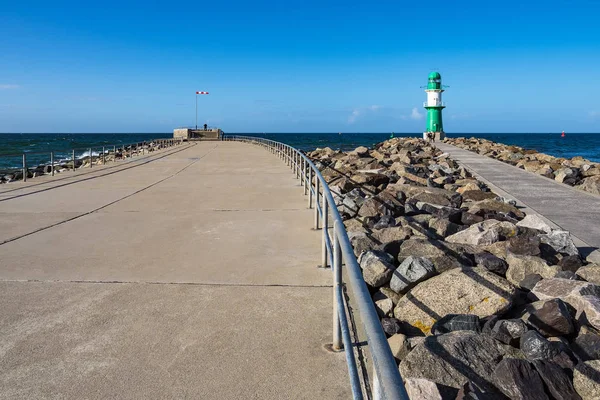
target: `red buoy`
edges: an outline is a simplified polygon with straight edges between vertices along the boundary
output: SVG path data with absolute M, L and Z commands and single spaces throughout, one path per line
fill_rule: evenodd
M 565 137 L 565 133 L 566 132 L 562 131 L 561 137 Z

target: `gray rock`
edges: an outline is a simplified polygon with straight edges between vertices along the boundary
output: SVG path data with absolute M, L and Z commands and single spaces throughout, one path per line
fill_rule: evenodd
M 535 214 L 527 214 L 524 219 L 523 219 L 516 224 L 517 226 L 535 229 L 547 233 L 551 233 L 552 229 L 539 215 Z
M 410 256 L 406 258 L 394 272 L 391 279 L 390 286 L 391 289 L 398 293 L 404 293 L 414 286 L 418 283 L 434 275 L 435 275 L 435 268 L 432 262 L 428 259 L 424 257 L 416 257 Z
M 375 197 L 373 197 L 365 200 L 362 204 L 358 210 L 358 215 L 364 217 L 372 217 L 382 215 L 390 215 L 390 216 L 394 214 L 394 206 L 390 205 L 379 199 Z
M 354 150 L 348 153 L 350 154 L 360 156 L 358 157 L 368 156 L 369 152 L 369 150 L 367 147 L 363 146 L 359 146 Z
M 507 251 L 513 254 L 517 255 L 536 256 L 540 256 L 540 238 L 536 236 L 517 236 L 509 239 L 509 243 L 507 247 Z
M 381 243 L 386 243 L 394 241 L 402 241 L 410 238 L 412 234 L 412 230 L 409 228 L 398 226 L 393 227 L 389 227 L 376 230 L 373 231 L 372 236 L 373 238 Z
M 553 248 L 556 252 L 567 255 L 580 255 L 568 231 L 555 230 L 550 233 L 546 234 L 540 235 L 540 241 L 543 243 L 548 245 Z
M 408 292 L 404 297 L 400 299 L 394 311 L 396 317 L 419 329 L 429 335 L 435 321 L 448 314 L 463 314 L 467 313 L 483 317 L 502 313 L 510 308 L 517 294 L 516 288 L 503 278 L 480 267 L 451 270 L 422 282 Z
M 525 214 L 520 210 L 514 206 L 503 202 L 500 202 L 494 199 L 488 199 L 477 202 L 470 206 L 468 211 L 475 214 L 486 213 L 499 213 L 507 215 L 514 215 L 515 217 L 520 219 L 525 217 Z
M 389 282 L 395 269 L 393 257 L 388 254 L 381 251 L 367 251 L 360 256 L 360 264 L 365 282 L 371 286 L 377 288 L 382 286 Z
M 541 360 L 534 360 L 532 363 L 545 384 L 546 387 L 554 399 L 559 400 L 581 400 L 581 397 L 577 394 L 569 377 L 561 367 L 554 363 Z
M 582 400 L 598 400 L 600 392 L 600 360 L 593 360 L 591 361 L 586 361 L 577 365 L 574 371 L 574 377 L 573 381 L 574 387 L 578 394 L 581 396 Z
M 543 302 L 540 308 L 531 308 L 524 318 L 527 323 L 536 329 L 541 334 L 546 337 L 553 336 L 561 336 L 568 335 L 574 332 L 574 327 L 571 315 L 567 305 L 561 299 L 551 299 Z
M 538 274 L 545 278 L 553 278 L 560 268 L 556 266 L 548 266 L 544 260 L 538 257 L 534 256 L 515 255 L 508 252 L 506 260 L 508 264 L 508 268 L 506 274 L 506 278 L 513 284 L 517 285 L 524 280 L 526 276 L 533 274 Z
M 591 193 L 600 194 L 600 175 L 595 175 L 597 176 L 593 176 L 583 179 L 580 185 L 576 186 L 577 189 L 583 190 Z
M 495 273 L 499 275 L 504 276 L 506 273 L 508 265 L 505 261 L 498 257 L 490 253 L 486 252 L 482 252 L 474 255 L 476 265 L 486 268 L 487 270 Z
M 588 329 L 583 328 L 573 342 L 572 341 L 571 348 L 579 358 L 584 361 L 595 360 L 600 360 L 600 335 L 592 332 Z
M 578 176 L 578 170 L 573 168 L 562 168 L 555 172 L 555 180 L 562 183 L 567 183 Z
M 400 321 L 398 319 L 394 318 L 383 318 L 381 321 L 382 327 L 387 336 L 392 336 L 401 333 L 402 333 L 402 325 Z
M 537 274 L 527 274 L 523 279 L 518 285 L 519 286 L 523 289 L 529 290 L 533 289 L 538 282 L 544 278 L 541 275 Z
M 457 233 L 466 228 L 463 226 L 452 222 L 448 219 L 444 218 L 434 218 L 429 221 L 429 228 L 433 230 L 436 234 L 442 237 L 446 237 Z
M 388 343 L 393 354 L 395 358 L 398 363 L 403 359 L 409 354 L 411 349 L 410 344 L 406 335 L 399 333 L 393 335 L 388 338 Z
M 400 371 L 403 378 L 421 378 L 430 380 L 438 384 L 460 389 L 466 381 L 472 381 L 479 387 L 491 392 L 495 390 L 492 384 L 494 369 L 506 353 L 505 346 L 486 335 L 480 335 L 474 332 L 464 331 L 459 331 L 441 335 L 427 337 L 422 344 L 413 349 L 400 364 Z
M 433 263 L 438 274 L 454 268 L 473 266 L 473 262 L 469 254 L 477 251 L 473 248 L 468 248 L 470 246 L 451 243 L 430 239 L 421 239 L 413 237 L 403 242 L 400 248 L 397 258 L 400 263 L 406 258 L 410 256 L 419 257 L 426 257 Z
M 477 315 L 463 314 L 449 314 L 436 321 L 432 328 L 432 334 L 437 335 L 457 331 L 464 331 L 462 330 L 480 332 L 481 330 L 479 317 Z
M 496 366 L 494 376 L 494 381 L 497 387 L 501 389 L 503 393 L 511 399 L 518 400 L 549 400 L 548 396 L 545 394 L 543 382 L 536 370 L 528 361 L 524 360 L 509 358 L 505 358 Z
M 600 285 L 600 266 L 595 264 L 590 264 L 592 265 L 587 265 L 580 268 L 576 271 L 576 274 L 585 280 L 596 285 Z
M 530 293 L 532 298 L 540 300 L 546 300 L 559 298 L 575 309 L 577 313 L 575 317 L 580 323 L 592 325 L 597 329 L 600 329 L 600 287 L 591 283 L 583 281 L 578 281 L 556 278 L 552 279 L 544 279 L 536 284 Z
M 513 319 L 509 320 L 500 320 L 495 323 L 489 333 L 491 336 L 505 344 L 514 345 L 518 344 L 519 340 L 523 334 L 525 334 L 529 329 L 523 321 L 519 319 Z
M 395 218 L 389 215 L 383 215 L 379 220 L 373 227 L 373 229 L 381 229 L 385 228 L 394 227 L 396 226 L 396 223 Z
M 455 399 L 456 400 L 506 400 L 506 397 L 502 394 L 495 392 L 487 391 L 477 386 L 474 382 L 469 381 L 464 384 L 459 391 Z
M 405 380 L 405 387 L 409 398 L 411 399 L 444 400 L 436 383 L 425 379 L 417 378 L 409 378 Z
M 560 351 L 556 344 L 547 340 L 536 331 L 534 330 L 529 330 L 522 335 L 520 341 L 520 348 L 527 359 L 531 361 L 538 360 L 551 360 L 555 358 Z
M 356 257 L 359 257 L 362 253 L 377 248 L 378 244 L 364 232 L 356 231 L 358 232 L 349 232 L 348 235 L 350 241 L 353 247 Z
M 555 274 L 554 278 L 559 278 L 573 280 L 581 280 L 579 276 L 573 272 L 571 271 L 561 271 L 563 270 L 559 271 Z
M 564 256 L 558 263 L 562 270 L 564 271 L 577 272 L 580 267 L 582 266 L 582 262 L 580 257 L 577 255 L 573 255 L 571 256 Z
M 472 225 L 468 228 L 453 235 L 447 236 L 446 242 L 467 244 L 476 246 L 479 245 L 489 245 L 502 239 L 516 235 L 517 231 L 516 226 L 508 222 L 492 220 L 488 220 Z

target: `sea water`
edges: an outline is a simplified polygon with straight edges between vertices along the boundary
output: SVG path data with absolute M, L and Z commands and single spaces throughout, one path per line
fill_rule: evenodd
M 55 151 L 55 160 L 70 159 L 74 148 L 78 159 L 87 156 L 90 148 L 95 156 L 100 153 L 103 145 L 107 149 L 133 143 L 171 137 L 172 133 L 163 133 L 79 134 L 48 134 L 44 133 L 32 134 L 0 134 L 0 169 L 20 167 L 23 153 L 27 153 L 27 163 L 32 166 L 50 162 L 50 152 Z M 569 158 L 576 156 L 581 156 L 592 161 L 600 162 L 600 133 L 567 133 L 564 138 L 558 133 L 547 134 L 515 133 L 483 133 L 473 134 L 449 133 L 447 137 L 474 137 L 483 138 L 502 143 L 519 146 L 555 156 Z M 257 136 L 283 142 L 308 152 L 318 147 L 330 147 L 334 149 L 350 150 L 360 146 L 372 146 L 389 138 L 392 133 L 339 133 L 275 133 L 263 134 L 251 133 L 239 135 Z M 422 133 L 393 134 L 397 137 L 421 137 Z

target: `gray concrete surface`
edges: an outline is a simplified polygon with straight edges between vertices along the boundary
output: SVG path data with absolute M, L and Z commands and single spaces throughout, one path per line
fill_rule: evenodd
M 569 186 L 488 157 L 445 143 L 435 143 L 440 150 L 450 153 L 451 157 L 466 167 L 484 181 L 489 184 L 496 193 L 505 195 L 518 201 L 524 206 L 546 218 L 561 228 L 570 231 L 576 239 L 576 243 L 584 255 L 600 247 L 600 196 L 581 191 Z
M 328 354 L 321 346 L 331 341 L 331 271 L 319 269 L 320 232 L 311 230 L 312 216 L 298 182 L 281 161 L 262 148 L 234 142 L 204 142 L 136 160 L 137 165 L 119 166 L 109 172 L 110 165 L 73 178 L 64 176 L 1 187 L 0 198 L 0 310 L 0 398 L 205 398 L 234 399 L 245 398 L 344 399 L 350 396 L 344 353 Z

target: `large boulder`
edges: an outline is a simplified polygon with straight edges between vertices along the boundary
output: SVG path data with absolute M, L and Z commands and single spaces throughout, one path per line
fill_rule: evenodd
M 551 233 L 552 229 L 546 222 L 546 221 L 536 214 L 527 214 L 525 218 L 518 222 L 516 226 L 539 230 L 546 233 Z
M 403 379 L 416 378 L 427 379 L 441 385 L 459 389 L 470 380 L 480 387 L 493 392 L 497 390 L 492 385 L 494 370 L 506 353 L 506 347 L 487 335 L 480 335 L 474 332 L 466 331 L 459 331 L 441 335 L 427 337 L 424 342 L 413 349 L 400 364 L 400 372 Z
M 546 387 L 554 399 L 561 400 L 581 400 L 581 398 L 576 392 L 573 386 L 571 379 L 563 369 L 555 363 L 541 360 L 534 360 L 532 363 L 543 381 Z
M 519 285 L 528 275 L 538 274 L 545 278 L 553 278 L 560 269 L 558 266 L 548 266 L 544 260 L 536 256 L 516 255 L 508 252 L 506 259 L 508 266 L 506 277 L 509 281 L 515 285 Z
M 394 312 L 396 317 L 419 329 L 425 334 L 429 334 L 434 323 L 441 318 L 448 314 L 471 314 L 483 317 L 502 313 L 510 308 L 516 296 L 516 288 L 505 279 L 481 267 L 454 269 L 420 283 L 399 300 Z
M 575 329 L 570 311 L 566 303 L 557 298 L 549 300 L 532 303 L 526 309 L 527 311 L 522 318 L 530 325 L 543 335 L 547 337 L 554 336 L 565 336 L 573 333 Z
M 372 238 L 378 241 L 383 244 L 388 243 L 394 241 L 402 241 L 407 239 L 411 237 L 412 231 L 410 228 L 398 226 L 394 226 L 375 230 L 371 234 Z
M 525 360 L 510 358 L 506 358 L 499 362 L 494 371 L 494 382 L 508 398 L 516 400 L 549 400 L 548 396 L 545 394 L 543 381 L 531 363 Z
M 596 175 L 584 179 L 582 180 L 580 185 L 576 186 L 576 188 L 592 193 L 596 194 L 600 194 L 600 175 Z
M 483 267 L 490 271 L 502 276 L 505 275 L 508 267 L 507 263 L 502 259 L 491 253 L 487 252 L 483 252 L 474 255 L 476 265 Z
M 540 241 L 554 249 L 557 252 L 566 255 L 580 255 L 568 231 L 555 230 L 547 234 L 540 235 Z
M 457 233 L 447 237 L 446 242 L 455 243 L 467 244 L 475 246 L 482 245 L 489 245 L 498 241 L 515 236 L 517 232 L 516 226 L 509 222 L 497 220 L 488 220 L 472 225 L 468 228 Z
M 400 263 L 406 258 L 410 256 L 419 257 L 426 257 L 435 265 L 436 272 L 440 273 L 455 268 L 473 266 L 473 260 L 470 254 L 474 254 L 479 251 L 468 245 L 456 244 L 432 239 L 418 238 L 412 237 L 402 243 L 397 258 Z
M 389 282 L 395 269 L 393 257 L 386 253 L 381 251 L 367 251 L 360 256 L 360 264 L 365 282 L 371 286 L 377 288 L 382 286 Z
M 571 344 L 571 347 L 581 360 L 585 361 L 592 360 L 600 360 L 600 335 L 596 334 L 586 327 L 582 327 L 578 335 Z
M 575 370 L 573 379 L 574 387 L 578 394 L 581 396 L 582 400 L 598 400 L 600 395 L 600 360 L 591 360 L 578 364 Z
M 445 394 L 443 390 L 445 388 L 439 386 L 434 382 L 426 379 L 416 378 L 409 378 L 404 381 L 406 391 L 409 399 L 418 399 L 437 400 L 441 400 L 450 399 Z
M 488 199 L 473 203 L 475 204 L 469 207 L 469 212 L 474 213 L 474 214 L 496 212 L 496 213 L 509 214 L 513 215 L 518 218 L 526 217 L 524 213 L 516 207 L 507 203 L 495 200 L 496 199 Z
M 575 318 L 581 323 L 593 326 L 597 329 L 600 329 L 600 287 L 589 282 L 557 278 L 540 280 L 532 289 L 530 295 L 534 298 L 540 300 L 548 300 L 558 298 L 567 303 L 576 310 L 577 313 Z
M 408 256 L 393 273 L 390 283 L 390 288 L 398 293 L 404 293 L 413 287 L 418 283 L 434 275 L 435 273 L 435 268 L 432 262 L 428 259 L 424 257 L 418 257 Z

